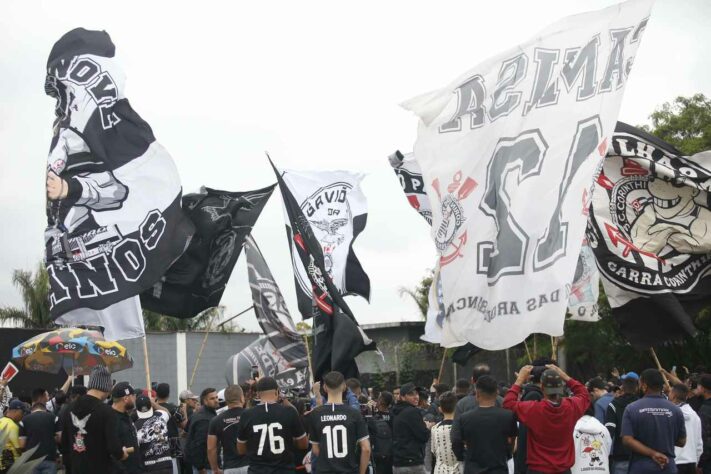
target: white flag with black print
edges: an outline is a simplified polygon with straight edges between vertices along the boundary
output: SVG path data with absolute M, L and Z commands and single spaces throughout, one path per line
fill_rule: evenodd
M 533 332 L 562 336 L 568 297 L 584 233 L 592 183 L 615 125 L 625 86 L 651 10 L 652 0 L 632 0 L 609 8 L 562 19 L 529 40 L 474 67 L 445 88 L 412 99 L 404 105 L 421 118 L 414 153 L 421 166 L 427 193 L 432 203 L 432 236 L 439 253 L 446 315 L 444 324 L 473 344 L 488 350 L 500 350 L 520 343 Z M 443 330 L 442 346 L 451 346 L 460 343 L 449 339 Z
M 285 170 L 283 178 L 301 209 L 322 249 L 325 269 L 342 295 L 359 295 L 369 300 L 370 294 L 370 281 L 357 258 L 352 247 L 355 240 L 365 227 L 367 219 L 367 201 L 360 184 L 365 175 L 348 171 L 305 171 Z M 299 312 L 306 318 L 311 317 L 313 312 L 313 293 L 310 281 L 297 252 L 291 230 L 289 219 L 285 209 L 285 217 L 294 270 Z
M 47 227 L 45 233 L 45 259 L 49 280 L 49 302 L 51 316 L 62 324 L 98 325 L 106 328 L 105 337 L 112 339 L 136 337 L 144 333 L 138 294 L 152 286 L 184 251 L 195 229 L 181 209 L 181 183 L 177 168 L 169 153 L 158 143 L 149 124 L 132 108 L 124 92 L 126 78 L 115 56 L 115 47 L 106 31 L 93 31 L 77 28 L 65 34 L 54 45 L 48 58 L 45 92 L 56 100 L 53 136 L 47 161 Z

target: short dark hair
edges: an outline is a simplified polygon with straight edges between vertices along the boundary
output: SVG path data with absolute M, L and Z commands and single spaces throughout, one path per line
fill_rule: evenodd
M 709 390 L 711 390 L 711 374 L 708 374 L 704 373 L 699 376 L 698 381 L 697 383 L 703 388 Z
M 633 394 L 639 390 L 639 385 L 638 380 L 632 377 L 627 377 L 622 380 L 621 385 L 623 391 L 628 394 Z
M 678 383 L 673 386 L 672 390 L 678 398 L 682 400 L 686 400 L 688 396 L 689 392 L 689 390 L 688 386 L 682 383 Z
M 475 383 L 478 379 L 480 377 L 491 374 L 491 369 L 489 365 L 485 363 L 478 363 L 473 367 L 472 374 L 472 379 Z
M 450 386 L 446 384 L 440 383 L 436 384 L 434 384 L 433 387 L 435 389 L 435 393 L 439 396 L 440 396 L 446 392 L 450 391 Z
M 33 389 L 31 393 L 31 399 L 33 404 L 41 399 L 47 392 L 48 391 L 44 388 L 39 387 L 34 389 Z
M 362 387 L 361 382 L 356 378 L 350 378 L 345 381 L 345 382 L 347 386 L 351 391 L 355 391 L 355 389 L 363 388 Z
M 332 390 L 338 389 L 344 382 L 344 378 L 343 374 L 337 371 L 332 371 L 328 373 L 323 377 L 323 382 L 324 386 Z M 350 381 L 355 379 L 349 379 Z
M 392 393 L 388 391 L 382 391 L 378 397 L 378 401 L 382 404 L 388 407 L 392 406 L 394 402 L 394 397 Z
M 458 400 L 456 396 L 453 392 L 449 391 L 442 394 L 439 398 L 439 406 L 442 412 L 446 414 L 450 414 L 454 412 L 457 404 Z
M 79 397 L 85 395 L 86 395 L 87 391 L 86 387 L 82 385 L 74 385 L 69 389 L 69 393 L 70 397 Z
M 471 384 L 469 380 L 463 379 L 458 379 L 456 382 L 455 387 L 455 391 L 458 393 L 468 393 L 471 387 Z
M 208 387 L 203 390 L 200 395 L 200 404 L 204 404 L 206 397 L 211 393 L 216 392 L 216 388 Z
M 662 375 L 660 371 L 654 368 L 650 368 L 643 371 L 641 375 L 641 382 L 645 384 L 650 389 L 654 391 L 661 391 L 664 384 L 664 380 Z
M 484 375 L 477 380 L 476 387 L 477 393 L 489 397 L 495 397 L 498 393 L 498 385 L 495 379 L 488 375 Z
M 170 394 L 170 385 L 167 383 L 158 383 L 155 389 L 156 393 L 156 397 L 160 399 L 165 399 L 169 398 Z

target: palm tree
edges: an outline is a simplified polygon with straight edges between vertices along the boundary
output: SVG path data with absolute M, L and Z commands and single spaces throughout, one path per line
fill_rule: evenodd
M 44 264 L 40 262 L 34 275 L 30 271 L 20 270 L 14 270 L 12 280 L 14 285 L 19 288 L 25 308 L 9 307 L 0 307 L 0 322 L 12 322 L 24 328 L 42 329 L 54 327 L 54 323 L 50 316 L 49 299 L 49 281 L 47 272 Z
M 399 290 L 400 297 L 406 295 L 412 298 L 417 305 L 421 316 L 423 320 L 427 320 L 427 315 L 429 304 L 429 292 L 433 281 L 434 271 L 430 270 L 427 275 L 423 277 L 414 290 L 409 288 L 401 287 Z

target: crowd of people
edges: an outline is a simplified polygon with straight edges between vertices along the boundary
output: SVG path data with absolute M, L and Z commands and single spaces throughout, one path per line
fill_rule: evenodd
M 365 389 L 357 379 L 345 379 L 339 372 L 330 372 L 312 386 L 310 397 L 282 391 L 274 378 L 264 377 L 220 390 L 205 388 L 198 396 L 187 390 L 179 394 L 179 405 L 171 403 L 170 385 L 161 382 L 150 389 L 135 389 L 127 382 L 115 382 L 104 367 L 95 368 L 86 387 L 67 384 L 52 395 L 43 387 L 33 390 L 29 399 L 13 398 L 7 384 L 0 379 L 0 403 L 4 404 L 0 421 L 0 474 L 8 472 L 12 465 L 26 464 L 35 473 L 94 473 L 219 474 L 354 473 L 363 474 L 593 473 L 711 473 L 711 375 L 668 372 L 655 369 L 593 378 L 584 384 L 572 378 L 549 360 L 541 360 L 520 368 L 511 387 L 495 379 L 486 363 L 475 366 L 470 380 L 458 380 L 453 388 L 435 380 L 429 389 L 407 382 L 390 392 Z

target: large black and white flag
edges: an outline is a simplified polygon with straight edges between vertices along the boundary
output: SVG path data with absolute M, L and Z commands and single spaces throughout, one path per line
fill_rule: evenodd
M 275 184 L 261 189 L 243 192 L 232 192 L 203 188 L 200 193 L 189 194 L 183 197 L 183 208 L 195 226 L 196 232 L 187 250 L 159 281 L 150 289 L 141 295 L 141 300 L 145 308 L 163 314 L 181 318 L 193 317 L 208 308 L 219 305 L 221 298 L 241 251 L 242 247 L 274 189 Z
M 695 333 L 693 318 L 711 299 L 711 201 L 708 196 L 711 185 L 711 151 L 685 157 L 671 145 L 638 129 L 618 122 L 602 172 L 598 177 L 591 210 L 588 238 L 595 253 L 608 300 L 624 334 L 634 346 L 644 348 L 669 341 L 680 340 Z
M 245 247 L 248 275 L 255 311 L 259 325 L 271 343 L 286 361 L 290 367 L 303 368 L 308 366 L 307 351 L 304 341 L 297 331 L 280 290 L 270 271 L 264 258 L 254 240 L 251 236 L 246 236 Z
M 448 86 L 410 100 L 405 106 L 421 118 L 414 150 L 432 206 L 432 236 L 439 254 L 446 315 L 444 324 L 471 343 L 490 351 L 517 345 L 533 332 L 562 336 L 570 285 L 573 280 L 585 228 L 592 183 L 606 150 L 606 142 L 614 130 L 624 90 L 652 5 L 652 0 L 632 0 L 612 7 L 562 19 L 523 43 L 472 68 Z M 446 339 L 444 330 L 442 344 L 449 347 L 462 341 Z
M 370 281 L 354 252 L 352 247 L 355 240 L 365 227 L 367 218 L 367 202 L 360 185 L 364 175 L 345 171 L 329 171 L 317 172 L 285 170 L 283 177 L 311 228 L 320 245 L 326 272 L 331 278 L 335 286 L 342 295 L 358 295 L 370 299 Z M 306 318 L 311 317 L 312 299 L 311 283 L 297 251 L 291 226 L 287 219 L 287 233 L 291 247 L 292 262 L 294 269 L 298 305 L 300 313 Z
M 426 220 L 430 226 L 432 223 L 432 212 L 430 200 L 425 190 L 424 182 L 420 165 L 415 158 L 413 153 L 402 154 L 398 149 L 393 154 L 388 157 L 388 161 L 393 168 L 409 204 L 414 209 Z
M 177 169 L 170 155 L 156 140 L 150 127 L 133 109 L 124 95 L 125 77 L 114 56 L 115 48 L 107 32 L 77 28 L 67 33 L 55 43 L 48 58 L 45 91 L 56 100 L 54 131 L 47 163 L 47 202 L 46 262 L 50 285 L 49 299 L 52 316 L 69 325 L 74 322 L 102 324 L 98 312 L 120 303 L 131 310 L 121 315 L 132 328 L 141 327 L 140 308 L 135 297 L 158 280 L 186 248 L 194 229 L 181 210 L 181 184 Z
M 312 362 L 315 380 L 319 380 L 326 373 L 335 369 L 348 377 L 357 377 L 359 373 L 355 359 L 357 355 L 366 350 L 376 350 L 375 343 L 363 332 L 330 275 L 326 270 L 325 261 L 321 243 L 313 231 L 309 218 L 315 216 L 315 209 L 304 211 L 280 173 L 270 160 L 278 181 L 284 204 L 287 221 L 287 234 L 290 240 L 288 244 L 296 244 L 291 248 L 306 272 L 311 290 L 312 307 L 306 308 L 302 315 L 306 317 L 313 317 L 314 352 Z M 339 201 L 345 190 L 341 187 L 335 189 L 329 198 L 324 197 L 312 204 L 328 208 L 322 199 L 333 200 L 333 209 L 345 213 Z
M 227 362 L 226 377 L 227 384 L 242 384 L 253 378 L 253 370 L 255 366 L 260 377 L 270 376 L 274 378 L 281 389 L 288 390 L 295 390 L 304 389 L 309 384 L 308 367 L 295 367 L 285 358 L 283 353 L 275 347 L 269 337 L 261 337 L 238 353 L 230 357 Z

